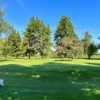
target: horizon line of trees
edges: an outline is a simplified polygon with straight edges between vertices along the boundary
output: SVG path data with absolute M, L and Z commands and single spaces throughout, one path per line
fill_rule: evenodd
M 100 46 L 94 44 L 92 38 L 91 34 L 89 32 L 85 32 L 83 39 L 79 39 L 74 29 L 74 27 L 72 23 L 70 18 L 66 16 L 62 16 L 59 22 L 58 23 L 56 31 L 54 34 L 54 41 L 55 42 L 51 43 L 51 30 L 49 25 L 45 25 L 42 20 L 41 21 L 38 17 L 34 17 L 34 15 L 29 21 L 29 23 L 28 23 L 24 33 L 23 32 L 24 36 L 25 37 L 21 38 L 19 32 L 17 32 L 15 28 L 9 24 L 8 23 L 4 18 L 4 14 L 0 9 L 0 35 L 3 35 L 3 38 L 0 39 L 0 55 L 4 56 L 6 59 L 8 55 L 9 56 L 18 58 L 19 57 L 23 57 L 28 56 L 29 59 L 33 56 L 48 57 L 46 56 L 53 57 L 58 57 L 75 58 L 80 58 L 83 56 L 87 56 L 88 60 L 89 59 L 97 52 L 97 50 Z M 53 46 L 54 50 L 51 49 Z

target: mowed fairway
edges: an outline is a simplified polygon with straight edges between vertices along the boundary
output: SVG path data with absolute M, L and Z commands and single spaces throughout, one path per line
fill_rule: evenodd
M 5 85 L 4 87 L 0 87 L 0 100 L 100 100 L 100 60 L 90 60 L 78 59 L 71 61 L 72 60 L 62 59 L 33 59 L 29 60 L 17 59 L 13 59 L 11 60 L 0 60 L 0 78 L 3 78 L 5 81 Z

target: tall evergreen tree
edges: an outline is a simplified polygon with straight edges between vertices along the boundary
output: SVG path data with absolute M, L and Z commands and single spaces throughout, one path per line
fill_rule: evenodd
M 29 59 L 31 55 L 36 54 L 40 54 L 38 55 L 43 56 L 47 55 L 47 50 L 49 49 L 50 45 L 50 28 L 45 25 L 44 24 L 43 22 L 36 17 L 32 17 L 26 29 L 25 34 L 24 41 L 24 45 L 26 49 L 26 54 L 30 55 L 29 56 Z
M 20 54 L 20 48 L 21 40 L 20 36 L 18 32 L 15 31 L 17 30 L 13 30 L 11 34 L 8 36 L 8 40 L 9 50 L 10 55 L 13 56 L 18 57 Z
M 57 29 L 55 33 L 55 40 L 57 48 L 57 52 L 56 50 L 57 54 L 57 55 L 61 56 L 65 56 L 64 57 L 68 55 L 70 51 L 70 53 L 72 56 L 74 51 L 73 52 L 74 49 L 72 48 L 75 48 L 75 43 L 81 44 L 80 43 L 74 31 L 74 28 L 71 22 L 69 17 L 63 16 L 60 21 L 58 25 Z M 81 46 L 79 45 L 78 45 L 79 47 Z M 78 42 L 75 42 L 76 41 Z
M 71 22 L 69 17 L 63 16 L 62 16 L 60 21 L 59 22 L 57 29 L 55 33 L 55 40 L 57 45 L 61 45 L 61 40 L 65 37 L 70 37 L 71 38 L 76 37 L 76 35 L 74 31 L 74 28 Z
M 95 44 L 91 43 L 88 48 L 87 53 L 88 59 L 91 59 L 92 55 L 93 55 L 97 52 L 97 48 Z
M 89 32 L 85 32 L 84 38 L 82 40 L 82 44 L 83 48 L 84 52 L 83 50 L 84 55 L 87 55 L 88 49 L 92 41 L 92 37 L 90 33 Z

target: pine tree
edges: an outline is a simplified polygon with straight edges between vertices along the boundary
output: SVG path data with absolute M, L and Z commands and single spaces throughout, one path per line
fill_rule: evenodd
M 16 57 L 16 59 L 19 55 L 20 57 L 20 49 L 21 39 L 19 33 L 14 30 L 13 31 L 8 37 L 8 39 L 9 51 L 10 55 Z
M 44 24 L 43 22 L 36 17 L 32 17 L 26 29 L 25 34 L 24 41 L 24 45 L 26 49 L 26 54 L 30 55 L 29 56 L 29 59 L 31 55 L 38 54 L 41 56 L 43 56 L 47 55 L 47 49 L 48 51 L 50 44 L 49 46 L 50 42 L 50 28 L 45 25 Z
M 71 22 L 69 17 L 63 16 L 60 21 L 58 25 L 57 29 L 55 33 L 55 40 L 57 48 L 57 52 L 56 50 L 57 55 L 65 57 L 69 55 L 67 54 L 71 54 L 72 57 L 74 54 L 74 49 L 72 49 L 76 47 L 75 44 L 76 43 L 78 43 L 79 44 L 78 47 L 79 45 L 78 49 L 80 46 L 80 42 L 79 42 L 78 38 L 75 33 L 74 30 L 74 28 Z
M 93 55 L 97 52 L 97 48 L 95 44 L 91 43 L 89 46 L 87 51 L 88 59 L 91 59 L 92 55 Z
M 88 49 L 92 41 L 92 37 L 90 33 L 89 32 L 85 32 L 84 38 L 82 40 L 82 44 L 83 48 L 84 52 L 83 50 L 85 56 L 86 54 L 87 56 Z

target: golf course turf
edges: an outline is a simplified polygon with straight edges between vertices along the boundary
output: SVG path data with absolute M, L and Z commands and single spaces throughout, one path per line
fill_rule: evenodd
M 80 59 L 72 60 L 72 61 L 64 59 L 65 60 L 59 59 L 33 59 L 29 60 L 17 59 L 12 59 L 11 61 L 9 60 L 1 60 L 0 63 L 0 78 L 4 79 L 5 83 L 5 85 L 4 87 L 0 87 L 0 100 L 99 100 L 100 98 L 100 65 L 99 60 L 88 60 Z

